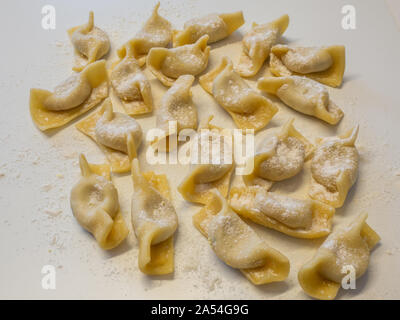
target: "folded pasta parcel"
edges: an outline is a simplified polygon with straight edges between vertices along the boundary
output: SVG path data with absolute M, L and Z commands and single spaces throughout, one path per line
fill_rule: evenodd
M 326 85 L 333 87 L 337 87 L 341 85 L 345 69 L 345 47 L 337 45 L 335 46 L 311 47 L 293 47 L 285 45 L 277 45 L 271 48 L 270 63 L 270 70 L 273 75 L 281 77 L 294 75 L 305 76 Z
M 268 190 L 274 182 L 282 181 L 295 176 L 303 169 L 304 164 L 310 157 L 314 149 L 314 145 L 307 140 L 293 125 L 294 120 L 290 119 L 281 127 L 277 133 L 270 134 L 264 138 L 255 155 L 248 158 L 247 161 L 252 162 L 253 169 L 249 174 L 243 175 L 243 180 L 246 185 L 255 185 L 262 186 Z
M 127 52 L 127 48 L 131 49 L 135 58 L 140 66 L 144 65 L 146 61 L 146 56 L 152 47 L 167 47 L 171 40 L 172 34 L 172 27 L 170 22 L 158 14 L 158 10 L 160 6 L 159 1 L 154 8 L 152 14 L 137 34 L 130 40 L 118 49 L 117 52 L 118 56 L 122 59 L 124 58 Z
M 80 71 L 87 65 L 98 60 L 104 56 L 109 52 L 110 48 L 110 41 L 106 33 L 102 30 L 94 25 L 94 13 L 91 11 L 89 14 L 89 19 L 88 23 L 84 25 L 71 28 L 68 32 L 71 41 L 74 47 L 75 51 L 75 62 L 73 70 Z
M 169 144 L 169 136 L 174 137 L 176 140 L 180 132 L 185 129 L 197 129 L 198 116 L 196 107 L 193 102 L 191 89 L 194 81 L 194 76 L 190 75 L 184 75 L 179 77 L 163 96 L 158 110 L 157 111 L 157 127 L 164 131 L 164 135 L 158 138 L 154 143 L 159 151 L 169 151 L 174 147 Z M 174 128 L 170 128 L 171 122 L 175 124 Z
M 350 189 L 356 181 L 358 173 L 358 165 L 359 159 L 358 152 L 355 146 L 355 142 L 358 135 L 358 126 L 340 136 L 331 137 L 320 139 L 311 161 L 311 185 L 309 190 L 309 194 L 311 198 L 328 204 L 336 208 L 338 208 L 342 206 Z
M 327 236 L 331 231 L 332 222 L 335 211 L 333 207 L 318 201 L 309 199 L 299 199 L 280 194 L 273 192 L 269 192 L 264 188 L 257 186 L 248 186 L 246 187 L 236 187 L 231 190 L 229 203 L 233 210 L 242 217 L 264 226 L 278 231 L 293 237 L 300 238 L 311 239 Z
M 173 46 L 175 47 L 193 43 L 203 36 L 208 34 L 209 38 L 208 43 L 213 43 L 226 38 L 245 23 L 242 11 L 223 14 L 211 14 L 198 18 L 191 19 L 184 24 L 184 29 L 181 31 L 174 30 L 173 35 Z
M 110 81 L 114 92 L 121 102 L 125 110 L 128 115 L 137 115 L 151 112 L 153 108 L 153 101 L 151 87 L 149 82 L 145 75 L 140 68 L 138 62 L 134 56 L 132 49 L 128 46 L 126 50 L 126 56 L 113 65 L 113 67 L 110 76 Z
M 80 155 L 79 162 L 82 176 L 78 183 L 72 188 L 70 200 L 72 211 L 79 224 L 94 236 L 100 246 L 106 250 L 111 249 L 119 245 L 126 237 L 129 231 L 119 209 L 118 192 L 111 180 L 110 173 L 110 169 L 108 165 L 92 165 L 88 163 L 84 155 Z
M 32 119 L 38 128 L 43 131 L 60 127 L 66 124 L 95 107 L 108 96 L 108 82 L 107 73 L 104 59 L 90 64 L 80 72 L 75 72 L 64 81 L 55 87 L 53 92 L 41 89 L 31 89 L 30 94 L 30 111 Z
M 327 238 L 310 261 L 303 265 L 298 274 L 298 279 L 301 286 L 306 293 L 312 297 L 325 300 L 330 300 L 335 298 L 341 286 L 345 276 L 353 271 L 356 278 L 361 277 L 366 271 L 369 264 L 370 252 L 380 240 L 379 235 L 366 223 L 367 215 L 362 213 L 348 226 L 337 230 Z
M 217 189 L 225 198 L 228 194 L 231 177 L 234 167 L 232 155 L 232 146 L 230 142 L 232 138 L 224 129 L 209 124 L 212 117 L 210 117 L 205 127 L 200 129 L 197 134 L 191 142 L 191 151 L 199 156 L 191 158 L 194 160 L 190 167 L 190 172 L 179 185 L 178 190 L 184 199 L 188 201 L 203 204 L 207 204 L 212 194 L 210 190 Z
M 196 228 L 207 238 L 212 249 L 218 257 L 220 259 L 232 268 L 239 269 L 253 284 L 258 285 L 285 280 L 288 275 L 290 267 L 289 261 L 283 254 L 269 246 L 243 221 L 239 217 L 228 205 L 226 199 L 214 188 L 212 197 L 205 207 L 193 216 L 193 222 Z
M 118 173 L 124 173 L 129 171 L 131 165 L 128 154 L 127 145 L 127 137 L 131 134 L 134 138 L 135 147 L 139 148 L 142 138 L 142 129 L 139 123 L 133 118 L 123 113 L 113 111 L 112 103 L 110 98 L 107 98 L 100 108 L 89 116 L 76 124 L 76 128 L 96 142 L 99 147 L 106 156 L 111 165 L 112 171 Z
M 174 270 L 174 234 L 178 226 L 178 219 L 174 208 L 171 202 L 170 192 L 167 179 L 165 175 L 157 175 L 153 172 L 141 173 L 138 159 L 133 159 L 132 164 L 132 175 L 134 191 L 132 197 L 131 216 L 132 214 L 132 225 L 139 243 L 139 268 L 143 273 L 151 275 L 159 275 L 172 273 Z
M 344 114 L 342 110 L 334 103 L 330 97 L 327 89 L 321 84 L 313 80 L 303 76 L 287 76 L 283 77 L 265 77 L 258 80 L 258 89 L 275 95 L 283 101 L 287 105 L 297 111 L 307 115 L 313 116 L 326 122 L 332 125 L 336 125 L 342 118 Z
M 148 69 L 166 86 L 171 86 L 180 75 L 197 75 L 204 71 L 208 64 L 210 48 L 207 44 L 209 37 L 208 35 L 204 35 L 193 44 L 190 44 L 175 48 L 170 49 L 164 48 L 155 48 L 151 49 L 147 57 L 146 62 Z
M 284 15 L 279 18 L 271 22 L 260 25 L 256 23 L 253 23 L 251 29 L 244 37 L 242 41 L 242 53 L 237 68 L 237 72 L 243 77 L 250 77 L 256 75 L 269 56 L 271 49 L 279 40 L 282 35 L 286 30 L 289 24 L 289 15 Z
M 241 78 L 239 74 L 234 71 L 232 62 L 229 57 L 223 56 L 219 63 L 214 69 L 203 75 L 199 79 L 200 85 L 209 93 L 213 96 L 220 106 L 224 108 L 231 116 L 237 126 L 241 129 L 253 129 L 257 131 L 265 127 L 278 111 L 278 107 L 271 101 L 249 86 L 245 80 Z

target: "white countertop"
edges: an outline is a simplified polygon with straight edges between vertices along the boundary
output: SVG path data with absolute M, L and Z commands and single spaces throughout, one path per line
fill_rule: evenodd
M 79 177 L 78 154 L 84 152 L 90 161 L 101 162 L 105 159 L 94 143 L 80 133 L 71 125 L 51 135 L 42 134 L 31 121 L 28 105 L 30 87 L 51 89 L 71 72 L 73 57 L 66 31 L 69 27 L 85 23 L 89 10 L 95 11 L 95 23 L 109 34 L 114 49 L 108 60 L 115 61 L 115 48 L 134 35 L 151 12 L 154 2 L 134 0 L 96 1 L 18 1 L 4 0 L 0 2 L 0 32 L 2 40 L 2 61 L 0 85 L 2 115 L 0 119 L 0 142 L 2 149 L 0 162 L 0 298 L 42 298 L 219 299 L 307 299 L 297 282 L 297 272 L 303 263 L 311 258 L 322 240 L 309 241 L 292 238 L 252 224 L 258 233 L 271 245 L 287 255 L 291 263 L 290 277 L 284 282 L 254 287 L 238 272 L 227 267 L 216 258 L 206 241 L 192 226 L 191 217 L 199 208 L 183 201 L 176 189 L 189 167 L 155 166 L 154 171 L 168 174 L 180 223 L 176 239 L 175 272 L 172 276 L 152 278 L 141 274 L 137 266 L 137 243 L 132 231 L 123 246 L 109 252 L 103 252 L 90 235 L 83 231 L 73 217 L 69 205 L 69 191 Z M 339 133 L 357 124 L 361 127 L 357 144 L 360 154 L 359 179 L 351 191 L 345 205 L 335 213 L 334 227 L 346 224 L 362 212 L 369 212 L 368 222 L 382 237 L 381 244 L 372 253 L 367 274 L 357 281 L 357 290 L 341 291 L 338 299 L 363 298 L 400 298 L 400 279 L 397 274 L 400 269 L 400 131 L 399 127 L 400 111 L 399 80 L 400 68 L 400 33 L 393 16 L 400 13 L 398 1 L 392 1 L 392 15 L 384 1 L 371 0 L 305 1 L 228 0 L 218 1 L 169 0 L 161 2 L 161 14 L 180 28 L 185 20 L 212 12 L 244 11 L 246 25 L 228 39 L 212 46 L 210 64 L 214 65 L 221 54 L 229 54 L 237 62 L 241 37 L 253 21 L 261 23 L 270 21 L 287 12 L 291 20 L 284 37 L 288 43 L 311 45 L 342 44 L 346 46 L 346 72 L 342 89 L 329 89 L 333 100 L 345 111 L 345 116 L 336 129 L 314 119 L 301 115 L 281 104 L 280 111 L 266 129 L 280 125 L 291 116 L 295 117 L 295 126 L 311 139 Z M 196 83 L 192 93 L 201 119 L 215 113 L 215 123 L 233 128 L 232 120 Z M 118 186 L 123 216 L 129 221 L 129 205 L 132 188 L 129 175 L 115 177 L 114 182 Z M 306 189 L 309 176 L 306 172 L 276 188 L 277 192 L 302 195 Z M 41 29 L 41 8 L 46 4 L 54 4 L 57 14 L 56 29 L 51 32 Z M 344 31 L 341 26 L 341 7 L 347 4 L 356 6 L 357 29 Z M 49 264 L 55 266 L 57 271 L 56 290 L 43 290 L 41 268 Z M 151 81 L 156 106 L 166 89 L 146 70 Z M 143 117 L 138 120 L 146 131 L 155 125 L 155 117 Z M 140 159 L 145 170 L 151 167 L 144 162 L 145 148 L 141 148 Z

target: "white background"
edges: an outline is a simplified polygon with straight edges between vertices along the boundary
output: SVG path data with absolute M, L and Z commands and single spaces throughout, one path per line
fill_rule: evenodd
M 192 226 L 191 217 L 199 208 L 183 201 L 176 188 L 189 169 L 185 166 L 158 166 L 152 169 L 169 177 L 180 224 L 176 239 L 175 274 L 165 277 L 151 278 L 140 273 L 137 266 L 137 243 L 132 231 L 123 246 L 109 252 L 101 251 L 91 236 L 82 230 L 73 217 L 69 205 L 69 191 L 80 175 L 76 156 L 83 151 L 91 162 L 102 162 L 105 158 L 93 142 L 81 134 L 71 125 L 50 135 L 41 133 L 32 123 L 29 113 L 29 89 L 34 87 L 51 89 L 70 74 L 73 58 L 66 29 L 86 22 L 89 10 L 95 10 L 95 24 L 106 31 L 111 38 L 113 50 L 107 59 L 115 61 L 115 48 L 133 36 L 151 13 L 153 1 L 126 0 L 104 1 L 4 1 L 0 3 L 1 66 L 0 73 L 1 112 L 0 124 L 0 298 L 141 298 L 196 299 L 213 298 L 234 299 L 307 298 L 297 283 L 297 272 L 303 263 L 310 259 L 323 240 L 299 240 L 251 224 L 267 242 L 287 255 L 291 263 L 291 271 L 287 281 L 258 287 L 253 286 L 238 272 L 227 267 L 216 258 L 205 240 Z M 400 52 L 399 30 L 385 2 L 378 0 L 299 1 L 279 0 L 161 1 L 161 14 L 172 22 L 176 28 L 181 28 L 184 20 L 213 12 L 243 11 L 247 24 L 229 38 L 212 46 L 210 68 L 225 53 L 237 63 L 242 35 L 252 22 L 265 23 L 287 12 L 291 20 L 283 41 L 288 43 L 310 45 L 342 44 L 346 46 L 346 71 L 343 86 L 339 89 L 328 88 L 332 98 L 345 111 L 345 117 L 337 128 L 300 114 L 280 104 L 280 111 L 267 128 L 277 127 L 290 117 L 295 117 L 295 126 L 312 140 L 319 136 L 335 135 L 359 123 L 360 133 L 357 144 L 360 154 L 359 180 L 351 191 L 345 205 L 335 213 L 334 227 L 346 224 L 362 212 L 369 212 L 368 222 L 382 237 L 381 243 L 372 254 L 368 272 L 357 283 L 357 290 L 339 293 L 338 298 L 399 298 L 400 241 L 400 156 L 400 100 L 399 96 Z M 233 128 L 233 121 L 195 82 L 193 97 L 202 120 L 215 113 L 215 124 Z M 274 188 L 275 192 L 305 196 L 309 175 L 306 167 L 304 173 Z M 129 175 L 113 177 L 119 190 L 122 212 L 129 223 L 131 183 Z M 355 5 L 357 15 L 357 29 L 348 31 L 341 29 L 341 7 L 346 4 Z M 43 290 L 41 286 L 41 267 L 47 264 L 55 265 L 57 272 L 57 290 Z M 41 28 L 41 7 L 46 4 L 54 5 L 57 13 L 56 30 L 46 31 Z M 148 71 L 156 106 L 166 90 Z M 154 115 L 138 119 L 146 131 L 155 125 Z M 144 157 L 146 146 L 142 145 L 140 153 L 142 168 L 149 169 Z M 253 80 L 266 73 L 265 67 Z

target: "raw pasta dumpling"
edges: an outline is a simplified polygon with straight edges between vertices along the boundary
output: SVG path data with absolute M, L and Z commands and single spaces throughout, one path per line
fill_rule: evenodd
M 306 293 L 312 297 L 325 300 L 331 300 L 335 298 L 341 286 L 343 279 L 349 271 L 354 271 L 356 279 L 361 277 L 367 269 L 369 262 L 370 252 L 380 240 L 379 236 L 366 222 L 367 214 L 361 214 L 347 227 L 339 229 L 330 235 L 324 242 L 310 261 L 303 265 L 298 274 L 298 279 L 301 286 Z
M 151 16 L 146 22 L 143 26 L 141 30 L 136 34 L 134 38 L 130 40 L 124 45 L 117 50 L 117 54 L 122 60 L 125 56 L 129 47 L 132 51 L 134 56 L 138 61 L 139 66 L 145 65 L 146 60 L 146 56 L 151 48 L 158 47 L 167 47 L 171 40 L 172 34 L 172 27 L 170 22 L 158 14 L 158 10 L 160 6 L 159 1 L 154 8 Z
M 271 101 L 250 87 L 233 69 L 233 65 L 231 61 L 228 57 L 224 56 L 217 67 L 199 78 L 200 85 L 209 93 L 212 94 L 215 99 L 232 117 L 237 126 L 241 129 L 253 129 L 257 131 L 265 127 L 278 111 L 277 106 Z
M 197 110 L 193 102 L 192 97 L 191 88 L 194 81 L 194 76 L 190 75 L 184 75 L 179 77 L 164 95 L 161 101 L 159 109 L 157 111 L 157 127 L 163 130 L 166 134 L 162 138 L 158 138 L 155 142 L 160 150 L 164 151 L 165 150 L 169 151 L 172 147 L 169 143 L 169 136 L 174 136 L 174 138 L 184 129 L 197 129 L 197 123 L 198 119 Z M 171 133 L 170 126 L 170 122 L 173 122 L 174 131 Z
M 293 126 L 293 118 L 283 126 L 277 134 L 270 135 L 267 139 L 264 140 L 259 151 L 252 157 L 247 160 L 253 162 L 253 169 L 249 174 L 243 175 L 244 182 L 248 185 L 257 185 L 266 187 L 267 191 L 272 186 L 273 182 L 280 181 L 290 178 L 298 174 L 302 169 L 305 162 L 310 156 L 314 150 L 314 146 Z
M 343 117 L 343 112 L 330 98 L 328 90 L 321 84 L 309 78 L 297 76 L 288 76 L 284 77 L 265 77 L 258 80 L 258 88 L 263 91 L 275 95 L 287 105 L 297 111 L 307 115 L 313 116 L 326 122 L 333 125 L 337 124 Z
M 196 42 L 200 38 L 205 35 L 209 36 L 208 43 L 214 43 L 227 37 L 244 24 L 244 20 L 242 10 L 237 12 L 222 14 L 211 14 L 198 18 L 191 19 L 184 24 L 184 30 L 180 31 L 174 30 L 172 37 L 173 47 L 176 47 Z
M 120 100 L 125 110 L 128 115 L 135 115 L 148 113 L 152 111 L 153 107 L 153 102 L 150 83 L 140 68 L 138 63 L 133 54 L 131 49 L 127 47 L 127 53 L 124 58 L 116 63 L 111 72 L 110 79 L 111 84 L 116 95 Z
M 90 11 L 89 16 L 89 20 L 87 24 L 69 29 L 68 33 L 75 50 L 75 62 L 73 70 L 80 71 L 84 68 L 89 64 L 98 60 L 104 56 L 109 52 L 110 48 L 110 41 L 106 33 L 102 30 L 94 25 L 94 15 L 92 11 Z
M 76 125 L 77 129 L 95 141 L 100 148 L 105 154 L 111 165 L 113 172 L 122 173 L 130 171 L 130 164 L 127 147 L 127 137 L 132 134 L 136 148 L 140 146 L 142 138 L 142 130 L 140 124 L 133 118 L 125 114 L 113 111 L 111 100 L 107 98 L 99 110 L 80 122 Z
M 349 190 L 355 182 L 357 178 L 358 168 L 358 153 L 355 144 L 358 133 L 358 126 L 341 136 L 325 138 L 320 140 L 311 161 L 311 171 L 312 175 L 309 193 L 310 197 L 328 204 L 336 208 L 338 208 L 342 206 L 347 196 Z
M 240 76 L 247 77 L 255 76 L 269 56 L 271 49 L 278 41 L 287 28 L 289 23 L 289 15 L 284 15 L 276 20 L 265 24 L 261 24 L 253 23 L 251 29 L 244 37 L 242 41 L 242 53 L 238 65 L 236 69 Z
M 171 86 L 179 76 L 188 74 L 194 76 L 199 74 L 207 67 L 210 50 L 209 45 L 207 47 L 208 35 L 204 35 L 193 44 L 190 44 L 171 49 L 163 48 L 155 48 L 151 49 L 147 57 L 146 62 L 147 66 L 154 75 L 166 86 Z
M 262 241 L 256 233 L 232 211 L 224 197 L 215 188 L 212 192 L 212 196 L 206 206 L 193 216 L 193 222 L 196 228 L 207 238 L 215 254 L 224 262 L 231 267 L 240 270 L 253 284 L 258 285 L 285 280 L 288 275 L 290 267 L 288 259 L 281 253 L 277 250 L 272 248 Z
M 132 175 L 134 190 L 132 197 L 131 213 L 132 215 L 132 225 L 139 243 L 139 268 L 143 273 L 151 275 L 160 275 L 172 273 L 174 270 L 174 249 L 173 244 L 174 238 L 174 234 L 178 226 L 178 221 L 176 213 L 171 201 L 169 188 L 167 179 L 165 175 L 157 175 L 153 172 L 142 173 L 140 170 L 138 159 L 133 159 L 132 164 Z M 135 155 L 132 143 L 132 138 L 129 137 L 128 148 L 133 148 L 133 153 L 131 157 Z
M 41 89 L 31 89 L 30 94 L 30 111 L 32 119 L 38 128 L 43 131 L 60 127 L 68 123 L 79 116 L 87 112 L 93 108 L 108 96 L 108 82 L 107 73 L 104 60 L 92 63 L 79 73 L 75 72 L 63 82 L 56 86 L 53 92 Z
M 234 166 L 232 155 L 232 146 L 229 142 L 232 137 L 225 134 L 223 129 L 210 124 L 212 117 L 210 117 L 206 128 L 200 130 L 191 142 L 192 151 L 196 149 L 193 153 L 199 155 L 201 159 L 196 159 L 197 164 L 191 164 L 190 172 L 179 185 L 178 190 L 186 201 L 204 204 L 208 202 L 211 195 L 211 190 L 215 188 L 225 197 L 228 195 L 230 181 Z
M 283 233 L 293 237 L 311 239 L 327 236 L 331 231 L 332 220 L 335 212 L 334 208 L 321 202 L 308 199 L 298 199 L 275 193 L 269 192 L 264 188 L 256 186 L 249 186 L 245 187 L 236 187 L 231 189 L 229 203 L 234 211 L 244 218 L 249 219 L 256 223 Z
M 117 246 L 125 239 L 129 232 L 119 208 L 118 194 L 117 190 L 111 181 L 110 173 L 110 169 L 108 165 L 90 165 L 82 153 L 79 158 L 79 162 L 82 176 L 78 183 L 72 188 L 71 193 L 70 200 L 72 211 L 79 224 L 94 236 L 101 248 L 108 250 Z
M 273 75 L 281 77 L 295 75 L 305 76 L 324 84 L 333 87 L 337 87 L 341 85 L 345 68 L 345 46 L 313 47 L 290 47 L 286 45 L 277 45 L 272 47 L 270 57 L 270 70 Z

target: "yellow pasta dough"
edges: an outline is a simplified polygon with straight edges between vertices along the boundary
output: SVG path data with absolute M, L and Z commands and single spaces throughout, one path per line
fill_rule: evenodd
M 80 71 L 85 68 L 88 64 L 92 63 L 106 55 L 110 49 L 110 42 L 108 37 L 105 32 L 94 25 L 94 15 L 92 11 L 89 14 L 89 20 L 87 24 L 80 26 L 74 27 L 68 30 L 68 33 L 75 50 L 75 61 L 74 65 L 73 70 Z
M 116 112 L 113 112 L 111 101 L 108 97 L 104 102 L 99 110 L 95 112 L 75 125 L 77 129 L 94 140 L 102 151 L 103 151 L 111 165 L 112 171 L 118 173 L 124 173 L 130 171 L 130 163 L 126 147 L 126 139 L 129 134 L 133 134 L 135 144 L 137 148 L 140 146 L 142 135 L 142 130 L 137 121 L 128 115 Z
M 41 89 L 31 89 L 30 94 L 30 111 L 32 119 L 37 127 L 42 131 L 61 127 L 76 118 L 92 109 L 108 96 L 108 87 L 107 72 L 105 66 L 105 60 L 100 60 L 89 65 L 79 73 L 75 73 L 66 80 L 57 86 L 53 92 Z
M 110 173 L 110 169 L 108 165 L 89 165 L 83 154 L 81 154 L 79 160 L 82 176 L 79 182 L 72 188 L 70 200 L 73 213 L 79 224 L 94 236 L 101 248 L 108 250 L 117 246 L 125 239 L 129 232 L 119 208 L 118 194 L 117 190 L 111 181 Z
M 150 83 L 140 68 L 138 62 L 135 58 L 132 50 L 129 46 L 126 50 L 126 54 L 124 58 L 118 61 L 113 68 L 110 75 L 110 81 L 116 95 L 120 100 L 125 110 L 128 115 L 137 115 L 151 112 L 153 108 L 153 101 Z
M 355 271 L 356 278 L 361 277 L 365 272 L 369 263 L 370 252 L 379 241 L 380 237 L 366 222 L 367 214 L 360 214 L 348 227 L 339 229 L 333 233 L 328 237 L 317 251 L 312 260 L 303 265 L 298 274 L 298 279 L 301 286 L 306 293 L 312 297 L 325 300 L 330 300 L 335 298 L 349 267 Z
M 311 161 L 311 171 L 312 175 L 309 193 L 310 197 L 328 204 L 336 208 L 338 208 L 342 206 L 347 196 L 349 190 L 355 182 L 357 178 L 358 168 L 358 153 L 355 144 L 358 133 L 358 126 L 341 136 L 320 139 Z
M 256 23 L 253 23 L 251 29 L 244 37 L 242 41 L 242 53 L 238 65 L 236 69 L 240 76 L 245 77 L 255 76 L 269 56 L 271 49 L 278 41 L 287 28 L 289 23 L 289 15 L 284 15 L 279 18 L 271 22 L 260 25 Z
M 273 94 L 280 98 L 285 104 L 299 112 L 313 116 L 326 122 L 333 125 L 337 124 L 343 117 L 343 111 L 329 98 L 329 93 L 325 87 L 319 83 L 311 79 L 305 77 L 293 76 L 288 76 L 284 77 L 265 77 L 258 80 L 258 88 L 263 91 Z
M 267 284 L 272 282 L 283 281 L 287 278 L 289 272 L 290 266 L 288 259 L 280 252 L 270 247 L 258 237 L 258 235 L 231 210 L 227 203 L 226 199 L 215 188 L 208 203 L 197 213 L 193 217 L 193 223 L 198 230 L 207 238 L 213 250 L 220 259 L 233 268 L 238 269 L 255 285 Z
M 223 129 L 210 124 L 213 117 L 209 117 L 205 130 L 200 129 L 199 132 L 191 143 L 198 146 L 198 151 L 206 161 L 198 161 L 198 164 L 192 164 L 190 172 L 179 185 L 178 190 L 184 199 L 188 201 L 202 204 L 206 204 L 210 198 L 212 189 L 217 189 L 225 198 L 228 194 L 231 177 L 234 167 L 231 155 L 232 150 L 226 139 L 232 139 L 224 133 Z M 203 148 L 210 148 L 204 151 Z M 208 157 L 203 156 L 207 153 Z
M 293 237 L 310 239 L 323 237 L 329 234 L 331 231 L 332 220 L 335 212 L 334 208 L 319 201 L 307 199 L 298 199 L 270 192 L 264 188 L 257 186 L 249 186 L 247 187 L 236 187 L 231 189 L 229 203 L 234 211 L 244 218 L 249 219 L 256 223 L 283 233 Z
M 274 75 L 279 77 L 295 75 L 305 76 L 326 85 L 333 87 L 337 87 L 341 85 L 345 68 L 345 46 L 313 47 L 290 47 L 286 45 L 277 45 L 272 47 L 270 57 L 270 70 Z
M 208 35 L 204 35 L 193 44 L 190 44 L 171 49 L 163 48 L 155 48 L 151 49 L 147 57 L 146 62 L 148 69 L 166 86 L 171 86 L 179 76 L 188 74 L 191 75 L 197 75 L 203 71 L 207 67 L 210 49 L 209 45 L 207 47 Z
M 165 136 L 157 139 L 154 143 L 158 145 L 160 151 L 170 151 L 171 147 L 168 142 L 169 135 L 176 136 L 184 129 L 197 129 L 197 123 L 198 119 L 197 110 L 192 99 L 191 87 L 195 79 L 193 75 L 184 75 L 179 77 L 164 95 L 161 101 L 159 109 L 157 111 L 157 127 L 161 129 L 165 132 Z M 170 121 L 177 123 L 173 126 L 175 131 L 171 133 L 170 126 Z
M 157 175 L 153 172 L 142 173 L 140 170 L 138 159 L 132 159 L 132 177 L 134 189 L 132 200 L 131 212 L 132 216 L 132 224 L 139 243 L 139 267 L 142 272 L 149 275 L 160 275 L 172 273 L 174 270 L 174 249 L 173 244 L 174 234 L 178 226 L 178 221 L 176 213 L 171 201 L 170 192 L 167 179 L 165 175 Z M 131 159 L 135 156 L 135 148 L 132 136 L 128 136 L 128 146 Z
M 172 34 L 172 27 L 170 22 L 158 14 L 158 10 L 160 6 L 159 1 L 154 8 L 151 17 L 146 22 L 141 29 L 135 36 L 135 37 L 122 46 L 117 50 L 117 54 L 121 59 L 124 58 L 127 52 L 127 48 L 131 49 L 135 58 L 137 59 L 139 66 L 145 65 L 146 57 L 151 48 L 158 47 L 167 47 L 171 40 Z
M 252 157 L 246 161 L 253 161 L 253 170 L 249 174 L 243 175 L 243 180 L 246 185 L 257 185 L 265 187 L 268 190 L 275 181 L 281 181 L 292 177 L 299 173 L 302 169 L 305 161 L 310 157 L 315 147 L 293 126 L 293 118 L 283 126 L 277 134 L 274 134 L 265 140 L 259 151 Z
M 216 100 L 232 117 L 236 125 L 241 129 L 253 129 L 257 131 L 265 127 L 278 111 L 278 107 L 271 101 L 250 87 L 233 69 L 233 65 L 230 59 L 225 56 L 221 60 L 218 66 L 209 72 L 199 78 L 200 85 L 209 93 L 213 95 Z
M 173 47 L 176 47 L 196 42 L 200 38 L 205 35 L 209 36 L 208 43 L 214 43 L 227 37 L 244 24 L 244 20 L 242 10 L 237 12 L 222 14 L 210 14 L 202 17 L 189 20 L 184 25 L 184 30 L 180 31 L 174 30 L 172 37 Z

